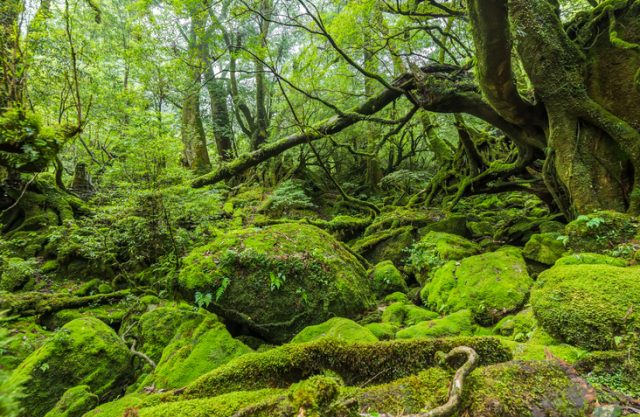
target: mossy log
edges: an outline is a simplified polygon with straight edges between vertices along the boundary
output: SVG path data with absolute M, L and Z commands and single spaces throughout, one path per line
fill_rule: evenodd
M 36 292 L 28 292 L 12 294 L 10 293 L 0 293 L 0 311 L 5 310 L 9 316 L 27 316 L 51 313 L 62 310 L 82 307 L 90 305 L 95 305 L 109 303 L 123 299 L 131 294 L 131 290 L 122 290 L 106 294 L 98 294 L 86 296 L 75 296 L 70 294 L 56 293 L 51 294 Z

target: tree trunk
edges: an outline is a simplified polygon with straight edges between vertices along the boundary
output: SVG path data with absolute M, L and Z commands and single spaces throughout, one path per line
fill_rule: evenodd
M 202 79 L 202 64 L 200 53 L 198 46 L 198 32 L 203 29 L 204 23 L 199 15 L 195 11 L 192 15 L 189 44 L 190 59 L 190 84 L 183 102 L 181 122 L 181 133 L 183 145 L 183 164 L 196 173 L 200 175 L 207 173 L 211 170 L 211 165 L 208 153 L 205 133 L 201 117 L 200 108 L 200 91 Z

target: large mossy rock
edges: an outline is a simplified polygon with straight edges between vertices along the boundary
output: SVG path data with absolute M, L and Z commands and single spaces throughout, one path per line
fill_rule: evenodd
M 184 260 L 184 266 L 178 278 L 178 284 L 183 294 L 192 300 L 196 292 L 212 294 L 211 309 L 239 327 L 243 327 L 271 342 L 285 342 L 306 326 L 324 321 L 333 316 L 355 317 L 373 306 L 373 293 L 365 270 L 355 256 L 329 234 L 314 226 L 298 224 L 280 224 L 259 229 L 235 230 L 216 238 L 209 244 L 193 250 Z
M 599 253 L 604 251 L 608 251 L 617 246 L 624 245 L 635 237 L 638 232 L 640 223 L 637 219 L 626 214 L 612 211 L 599 211 L 586 215 L 582 215 L 570 223 L 565 228 L 565 234 L 567 237 L 567 245 L 575 252 L 592 252 Z
M 586 385 L 574 379 L 560 366 L 549 362 L 539 361 L 512 361 L 478 368 L 465 379 L 461 407 L 452 415 L 458 417 L 588 417 L 592 408 L 593 399 L 588 390 Z M 428 369 L 420 373 L 382 385 L 363 388 L 356 391 L 355 397 L 361 409 L 370 413 L 390 413 L 395 416 L 396 410 L 401 410 L 405 413 L 420 413 L 434 408 L 446 403 L 448 396 L 448 387 L 452 377 L 450 373 L 438 367 Z
M 86 385 L 87 389 L 103 400 L 116 396 L 128 381 L 131 369 L 131 355 L 129 349 L 110 327 L 96 318 L 81 318 L 67 323 L 48 341 L 24 360 L 14 372 L 9 383 L 27 378 L 28 382 L 22 385 L 25 396 L 20 400 L 23 410 L 20 415 L 24 417 L 41 417 L 53 408 L 67 390 L 77 385 Z
M 183 309 L 168 307 L 162 307 L 144 314 L 140 319 L 143 338 L 146 343 L 142 345 L 142 350 L 149 353 L 150 357 L 156 357 L 158 347 L 164 345 L 161 356 L 155 369 L 145 379 L 141 387 L 153 386 L 159 389 L 179 388 L 185 386 L 202 375 L 236 358 L 253 351 L 238 340 L 234 339 L 225 327 L 214 314 L 205 311 L 188 313 Z M 161 333 L 162 337 L 155 337 L 155 333 Z M 172 333 L 171 337 L 165 337 Z
M 603 350 L 615 347 L 616 337 L 626 335 L 631 332 L 640 330 L 640 267 L 620 267 L 608 265 L 562 265 L 553 267 L 540 275 L 531 295 L 531 305 L 538 321 L 548 333 L 562 341 L 591 350 Z
M 506 315 L 519 309 L 526 300 L 533 281 L 528 274 L 526 265 L 519 249 L 512 247 L 504 247 L 497 251 L 469 257 L 459 261 L 450 261 L 436 271 L 433 277 L 422 289 L 420 295 L 425 305 L 430 309 L 441 312 L 454 312 L 467 309 L 471 311 L 475 320 L 482 324 L 491 324 L 496 322 Z
M 405 280 L 401 273 L 391 261 L 384 261 L 375 265 L 368 273 L 370 279 L 371 279 L 373 288 L 378 296 L 384 296 L 396 292 L 407 292 L 408 290 Z
M 307 327 L 292 339 L 291 343 L 304 343 L 326 338 L 341 340 L 347 342 L 377 342 L 378 338 L 368 329 L 351 320 L 344 318 L 337 317 L 320 324 Z
M 67 390 L 53 408 L 44 417 L 80 417 L 97 406 L 99 401 L 99 397 L 91 392 L 89 387 L 85 385 L 80 385 Z
M 480 253 L 480 246 L 460 236 L 453 234 L 440 232 L 430 231 L 417 243 L 413 246 L 409 260 L 410 269 L 415 274 L 416 278 L 420 284 L 424 284 L 432 273 L 448 261 L 454 260 L 458 260 Z
M 396 337 L 398 339 L 429 338 L 433 338 L 457 336 L 470 336 L 473 332 L 472 316 L 469 310 L 462 310 L 451 314 L 443 318 L 438 318 L 427 321 L 423 321 L 411 326 L 397 332 Z

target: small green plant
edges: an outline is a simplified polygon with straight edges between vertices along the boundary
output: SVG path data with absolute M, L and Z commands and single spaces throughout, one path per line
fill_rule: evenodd
M 586 225 L 588 229 L 592 229 L 591 230 L 599 228 L 601 225 L 605 223 L 605 219 L 600 217 L 594 217 L 587 221 Z
M 562 243 L 564 247 L 568 247 L 567 246 L 570 240 L 569 236 L 565 235 L 561 235 L 556 238 L 556 239 Z
M 45 362 L 41 364 L 39 368 L 42 373 L 47 372 L 49 369 L 49 364 Z
M 210 304 L 212 301 L 212 294 L 210 293 L 203 293 L 199 291 L 195 293 L 195 303 L 198 308 L 207 308 Z
M 221 282 L 219 287 L 216 289 L 215 299 L 217 303 L 224 293 L 230 282 L 229 278 L 225 277 L 224 277 Z
M 272 271 L 271 273 L 270 271 L 270 287 L 271 291 L 278 290 L 279 290 L 286 280 L 286 277 L 283 272 L 280 272 L 276 273 Z

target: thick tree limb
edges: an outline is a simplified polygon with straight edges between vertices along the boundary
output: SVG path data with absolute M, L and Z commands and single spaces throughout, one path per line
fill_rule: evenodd
M 398 98 L 413 85 L 413 77 L 408 73 L 393 82 L 394 89 L 386 89 L 378 95 L 373 97 L 345 114 L 334 116 L 314 127 L 305 131 L 305 133 L 295 134 L 266 145 L 255 151 L 246 154 L 229 163 L 223 165 L 215 171 L 195 179 L 191 184 L 196 188 L 215 183 L 232 177 L 291 148 L 305 143 L 323 138 L 328 135 L 337 133 L 354 124 L 363 120 L 379 111 Z
M 20 293 L 16 294 L 6 293 L 0 294 L 0 310 L 6 310 L 9 316 L 14 315 L 23 316 L 38 315 L 47 313 L 51 313 L 65 309 L 83 307 L 83 306 L 103 304 L 121 300 L 132 293 L 128 290 L 123 290 L 105 294 L 99 294 L 87 296 L 76 296 L 69 294 L 56 293 L 50 294 L 35 292 Z
M 507 4 L 507 0 L 469 0 L 468 5 L 469 13 L 472 23 L 472 32 L 476 49 L 477 63 L 477 71 L 481 90 L 490 105 L 505 119 L 511 123 L 521 126 L 528 124 L 540 125 L 541 118 L 537 114 L 536 108 L 522 99 L 517 89 L 514 79 L 511 62 L 512 50 Z

